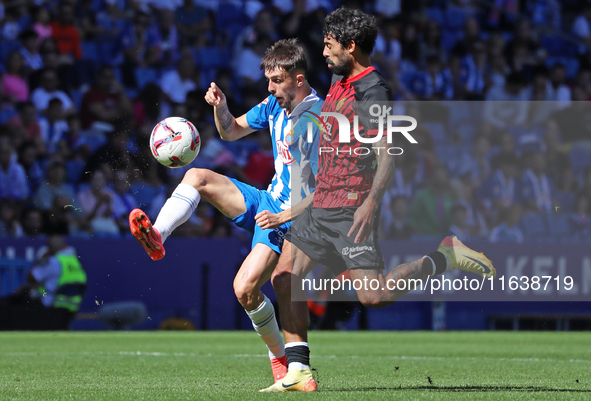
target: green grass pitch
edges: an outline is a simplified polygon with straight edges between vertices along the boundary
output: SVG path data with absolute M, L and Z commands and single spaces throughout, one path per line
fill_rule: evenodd
M 320 391 L 315 394 L 290 393 L 278 394 L 258 394 L 257 390 L 272 384 L 270 367 L 263 344 L 254 332 L 87 332 L 37 333 L 0 333 L 0 400 L 146 400 L 291 399 L 295 398 L 341 400 L 348 399 L 495 399 L 591 399 L 591 351 L 589 333 L 542 332 L 310 332 L 313 365 L 317 370 Z

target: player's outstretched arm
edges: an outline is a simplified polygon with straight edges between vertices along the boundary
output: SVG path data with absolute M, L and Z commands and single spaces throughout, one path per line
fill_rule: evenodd
M 214 115 L 216 127 L 222 139 L 226 141 L 235 141 L 255 131 L 249 126 L 245 115 L 235 118 L 230 112 L 227 106 L 226 97 L 220 88 L 212 81 L 205 96 L 205 100 L 211 105 L 214 106 Z
M 348 233 L 349 238 L 358 230 L 357 234 L 354 241 L 357 244 L 362 242 L 368 238 L 371 232 L 376 214 L 386 190 L 394 174 L 394 158 L 386 152 L 380 152 L 379 149 L 384 149 L 388 146 L 387 142 L 387 138 L 383 137 L 374 148 L 376 153 L 377 165 L 377 170 L 369 195 L 360 207 L 355 211 L 353 224 Z
M 291 208 L 275 214 L 267 210 L 260 212 L 255 216 L 255 220 L 258 226 L 263 229 L 272 229 L 280 226 L 285 223 L 295 220 L 298 216 L 302 214 L 305 209 L 309 206 L 313 199 L 313 192 L 299 203 Z

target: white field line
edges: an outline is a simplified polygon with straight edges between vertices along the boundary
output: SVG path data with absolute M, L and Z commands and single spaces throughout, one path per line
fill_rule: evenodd
M 368 358 L 375 358 L 399 360 L 436 361 L 485 361 L 512 362 L 533 362 L 537 363 L 541 362 L 554 363 L 564 362 L 575 363 L 584 363 L 591 364 L 591 360 L 577 359 L 564 360 L 560 359 L 536 358 L 504 358 L 482 357 L 448 357 L 426 356 L 354 356 L 318 355 L 312 355 L 312 359 L 330 359 L 343 358 L 347 359 Z M 78 354 L 87 355 L 110 355 L 133 356 L 173 357 L 219 357 L 224 355 L 214 354 L 176 353 L 131 351 L 126 352 L 125 351 L 114 353 L 105 352 L 91 353 L 87 352 L 79 353 L 63 353 L 51 352 L 47 353 L 29 352 L 14 352 L 2 354 L 1 356 L 30 356 L 51 355 L 74 355 Z M 240 358 L 268 358 L 268 354 L 234 354 L 233 357 Z

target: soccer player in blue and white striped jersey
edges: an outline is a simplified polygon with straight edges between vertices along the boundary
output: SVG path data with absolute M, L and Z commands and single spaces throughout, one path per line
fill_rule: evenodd
M 308 135 L 308 118 L 302 118 L 303 114 L 319 115 L 322 102 L 306 80 L 307 62 L 302 48 L 292 39 L 278 41 L 268 50 L 260 65 L 268 81 L 269 96 L 242 116 L 235 118 L 228 109 L 225 95 L 216 84 L 212 83 L 205 96 L 206 101 L 213 106 L 216 126 L 222 139 L 229 141 L 237 140 L 257 130 L 269 128 L 273 144 L 275 175 L 267 190 L 263 191 L 238 181 L 205 169 L 191 168 L 161 210 L 153 226 L 145 213 L 137 208 L 132 211 L 129 218 L 131 232 L 153 260 L 161 259 L 165 253 L 163 244 L 172 231 L 186 221 L 194 212 L 201 198 L 207 200 L 237 225 L 253 233 L 252 250 L 243 263 L 234 281 L 235 294 L 253 322 L 253 326 L 268 348 L 275 381 L 281 379 L 287 371 L 285 352 L 272 303 L 259 289 L 268 280 L 276 265 L 281 251 L 284 235 L 290 223 L 286 223 L 274 229 L 261 229 L 255 222 L 255 216 L 264 211 L 279 213 L 298 203 L 314 190 L 318 156 L 318 131 L 312 123 L 312 135 Z M 292 182 L 298 189 L 292 192 Z

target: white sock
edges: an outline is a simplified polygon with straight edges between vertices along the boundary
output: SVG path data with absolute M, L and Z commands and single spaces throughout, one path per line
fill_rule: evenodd
M 195 211 L 201 197 L 198 191 L 190 185 L 181 183 L 176 188 L 169 199 L 166 202 L 160 211 L 153 227 L 157 229 L 161 236 L 163 244 L 172 231 L 188 220 Z
M 270 300 L 265 295 L 263 302 L 254 310 L 246 312 L 252 321 L 254 329 L 265 343 L 269 351 L 269 355 L 270 359 L 284 357 L 285 353 L 283 341 L 279 330 L 274 308 Z

